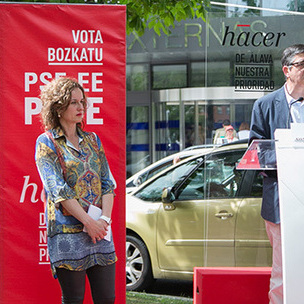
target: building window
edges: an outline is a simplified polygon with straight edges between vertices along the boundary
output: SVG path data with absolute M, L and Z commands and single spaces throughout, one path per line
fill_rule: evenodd
M 127 86 L 127 90 L 130 91 L 147 91 L 149 88 L 149 84 L 148 86 L 149 81 L 148 64 L 128 64 L 126 68 Z
M 152 66 L 152 88 L 155 89 L 163 89 L 178 88 L 187 87 L 187 65 L 185 64 L 182 64 L 178 65 L 156 65 Z
M 229 86 L 231 85 L 231 75 L 233 71 L 231 70 L 229 61 L 211 61 L 213 62 L 208 62 L 207 67 L 207 75 L 208 73 L 207 81 L 207 85 L 208 87 Z
M 223 110 L 221 106 L 218 106 L 217 109 L 217 114 L 222 115 L 223 114 Z
M 191 66 L 190 71 L 190 87 L 204 87 L 205 85 L 205 62 L 192 62 L 190 66 Z

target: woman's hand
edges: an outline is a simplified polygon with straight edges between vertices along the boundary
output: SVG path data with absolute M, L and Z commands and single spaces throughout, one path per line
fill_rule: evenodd
M 77 200 L 73 199 L 69 199 L 71 200 L 67 200 L 60 202 L 67 211 L 81 222 L 82 222 L 87 232 L 91 238 L 94 244 L 102 239 L 106 236 L 108 230 L 108 226 L 109 226 L 105 221 L 101 219 L 97 220 L 92 219 L 84 210 L 80 205 Z M 107 212 L 105 212 L 105 215 L 110 216 L 110 212 L 105 208 Z
M 105 221 L 101 220 L 95 220 L 91 218 L 85 224 L 86 231 L 91 238 L 94 244 L 102 239 L 106 236 L 108 229 L 108 225 Z

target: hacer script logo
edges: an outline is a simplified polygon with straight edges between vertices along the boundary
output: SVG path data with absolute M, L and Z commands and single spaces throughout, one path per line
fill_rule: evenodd
M 231 26 L 226 26 L 224 31 L 222 43 L 223 46 L 240 46 L 238 47 L 246 46 L 261 47 L 259 46 L 272 47 L 278 47 L 280 42 L 282 38 L 286 36 L 286 32 L 274 32 L 270 31 L 268 32 L 256 31 L 252 28 L 250 24 L 238 24 L 237 27 L 241 31 L 238 33 L 229 27 Z

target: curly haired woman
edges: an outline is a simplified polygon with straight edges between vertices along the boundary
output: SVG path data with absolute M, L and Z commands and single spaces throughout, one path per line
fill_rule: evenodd
M 70 78 L 61 78 L 50 81 L 41 91 L 42 110 L 41 114 L 42 122 L 46 131 L 37 138 L 35 160 L 44 188 L 46 196 L 46 207 L 48 247 L 52 271 L 55 278 L 58 278 L 62 293 L 62 304 L 70 303 L 77 304 L 83 303 L 85 288 L 86 275 L 90 282 L 92 297 L 95 304 L 112 304 L 115 300 L 115 269 L 116 255 L 110 227 L 115 187 L 101 141 L 95 133 L 86 132 L 82 129 L 87 102 L 83 88 L 78 82 Z M 102 214 L 98 219 L 94 219 L 87 213 L 90 206 L 99 207 Z

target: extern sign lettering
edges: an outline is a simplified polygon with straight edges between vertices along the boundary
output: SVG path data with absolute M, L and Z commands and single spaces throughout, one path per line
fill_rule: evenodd
M 168 51 L 185 49 L 200 50 L 207 46 L 212 47 L 224 46 L 225 51 L 227 47 L 252 47 L 254 48 L 265 47 L 269 48 L 274 47 L 280 47 L 287 42 L 288 32 L 282 31 L 276 31 L 273 25 L 267 23 L 267 17 L 252 21 L 251 24 L 242 24 L 238 21 L 232 24 L 230 20 L 228 25 L 224 18 L 222 22 L 218 22 L 212 19 L 208 23 L 193 22 L 179 23 L 171 31 L 169 35 L 163 35 L 159 37 L 154 32 L 148 32 L 141 36 L 133 33 L 127 37 L 128 43 L 128 51 L 131 53 L 143 52 Z

